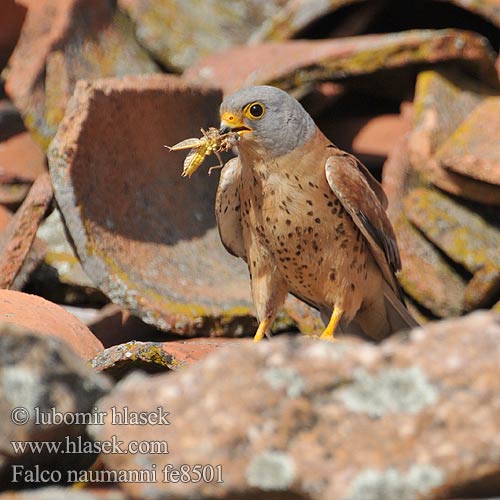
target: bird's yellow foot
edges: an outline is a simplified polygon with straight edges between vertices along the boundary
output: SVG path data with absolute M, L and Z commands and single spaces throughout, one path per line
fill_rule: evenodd
M 259 325 L 256 333 L 254 337 L 254 342 L 258 342 L 262 340 L 271 325 L 271 321 L 267 318 L 262 321 L 261 321 Z
M 335 306 L 328 324 L 323 332 L 320 337 L 323 340 L 331 341 L 332 342 L 336 340 L 334 336 L 337 327 L 343 314 L 343 310 L 339 307 Z

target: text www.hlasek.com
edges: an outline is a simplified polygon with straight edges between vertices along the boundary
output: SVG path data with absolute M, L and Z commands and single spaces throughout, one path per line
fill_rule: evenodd
M 37 453 L 84 454 L 92 453 L 117 454 L 169 454 L 167 441 L 131 441 L 126 444 L 113 435 L 110 440 L 102 441 L 90 441 L 86 440 L 81 436 L 74 438 L 67 437 L 62 441 L 12 441 L 11 444 L 15 454 L 23 454 L 26 452 Z

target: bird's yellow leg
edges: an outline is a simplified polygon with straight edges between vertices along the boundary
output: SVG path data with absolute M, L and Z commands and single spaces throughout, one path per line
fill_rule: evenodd
M 321 334 L 320 338 L 324 340 L 334 341 L 336 340 L 334 336 L 337 327 L 343 314 L 343 310 L 337 306 L 335 306 L 328 324 L 322 334 Z
M 270 319 L 266 318 L 262 321 L 261 321 L 259 325 L 256 333 L 254 337 L 254 342 L 258 342 L 261 341 L 270 327 L 272 322 Z

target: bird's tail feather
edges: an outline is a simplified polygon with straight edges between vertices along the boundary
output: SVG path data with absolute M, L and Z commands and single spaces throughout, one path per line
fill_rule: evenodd
M 391 331 L 395 332 L 400 330 L 409 329 L 420 326 L 418 322 L 414 319 L 404 304 L 389 285 L 385 281 L 383 284 L 383 292 L 388 321 L 391 327 Z
M 365 338 L 380 341 L 386 337 L 398 331 L 408 329 L 419 326 L 418 322 L 413 318 L 402 301 L 390 285 L 384 281 L 383 284 L 383 294 L 378 297 L 375 303 L 372 303 L 370 307 L 358 312 L 357 316 L 349 323 L 342 319 L 337 330 L 340 333 L 359 336 Z M 320 308 L 321 316 L 326 325 L 332 312 L 325 308 Z

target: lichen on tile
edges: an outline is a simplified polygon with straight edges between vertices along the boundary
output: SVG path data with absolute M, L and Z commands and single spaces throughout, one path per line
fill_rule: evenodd
M 429 382 L 425 374 L 419 367 L 414 366 L 407 368 L 392 368 L 383 370 L 373 376 L 364 370 L 357 370 L 353 383 L 334 391 L 334 396 L 344 403 L 350 410 L 356 413 L 363 413 L 375 418 L 391 413 L 405 413 L 416 414 L 424 408 L 436 402 L 439 396 L 437 387 Z

